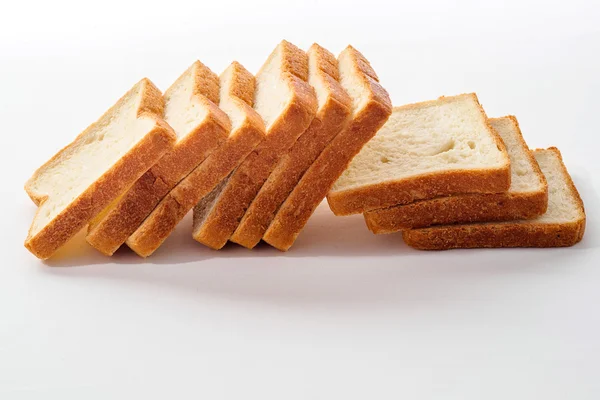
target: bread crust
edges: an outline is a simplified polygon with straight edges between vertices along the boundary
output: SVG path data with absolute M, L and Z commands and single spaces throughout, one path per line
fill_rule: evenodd
M 31 227 L 24 246 L 40 259 L 46 259 L 52 256 L 57 250 L 82 229 L 95 216 L 120 195 L 174 145 L 176 137 L 170 126 L 161 119 L 164 105 L 161 92 L 147 79 L 143 79 L 137 85 L 143 85 L 140 104 L 137 113 L 138 117 L 146 117 L 154 119 L 155 127 L 127 153 L 97 180 L 92 184 L 64 210 L 34 236 L 31 233 Z M 93 123 L 69 145 L 65 147 L 35 173 L 28 183 L 27 188 L 43 169 L 60 159 L 62 153 L 76 144 L 88 130 L 92 128 Z M 124 96 L 99 119 L 110 118 L 118 104 L 136 88 L 135 87 Z M 33 193 L 29 190 L 30 195 L 39 206 L 49 197 L 39 193 Z M 40 211 L 38 208 L 35 219 Z
M 207 116 L 188 134 L 178 142 L 172 150 L 166 154 L 151 168 L 114 204 L 110 206 L 90 224 L 86 238 L 87 242 L 105 255 L 111 256 L 140 225 L 169 191 L 226 140 L 231 126 L 228 116 L 212 101 L 219 102 L 219 77 L 198 60 L 164 93 L 165 102 L 187 74 L 193 74 L 193 95 L 207 110 Z
M 486 223 L 440 226 L 403 231 L 403 239 L 411 247 L 422 250 L 443 250 L 461 248 L 493 248 L 516 247 L 564 247 L 571 246 L 581 241 L 585 233 L 586 219 L 583 202 L 562 160 L 562 156 L 557 148 L 552 147 L 546 150 L 534 150 L 536 151 L 551 151 L 560 159 L 560 167 L 565 177 L 571 193 L 576 200 L 579 216 L 577 220 L 564 223 L 542 223 L 534 221 L 519 221 L 496 223 Z
M 308 73 L 308 61 L 306 53 L 288 42 L 282 41 L 283 54 L 284 78 L 291 89 L 292 97 L 287 107 L 277 118 L 268 129 L 267 137 L 243 162 L 230 177 L 227 183 L 217 197 L 206 218 L 195 217 L 193 238 L 213 249 L 221 249 L 233 234 L 245 212 L 280 159 L 306 130 L 315 116 L 317 109 L 317 100 L 313 89 L 306 81 Z
M 482 107 L 474 93 L 459 95 L 472 97 L 476 103 L 479 111 L 484 118 L 489 131 L 497 146 L 503 154 L 504 162 L 500 168 L 459 170 L 429 173 L 393 181 L 386 182 L 340 191 L 331 191 L 327 196 L 328 203 L 334 214 L 340 216 L 361 213 L 376 209 L 411 203 L 418 200 L 429 199 L 442 196 L 448 196 L 459 193 L 499 193 L 506 192 L 510 186 L 510 162 L 504 144 L 496 131 L 492 128 Z M 416 103 L 394 108 L 394 110 L 416 108 L 436 102 L 450 101 L 450 97 L 442 97 L 438 100 Z
M 360 77 L 370 89 L 370 97 L 368 102 L 359 112 L 355 111 L 349 124 L 343 131 L 334 137 L 308 169 L 280 208 L 264 235 L 263 240 L 281 251 L 286 251 L 290 248 L 316 208 L 327 194 L 331 187 L 347 167 L 351 160 L 374 135 L 388 119 L 392 111 L 392 105 L 388 94 L 384 88 L 379 84 L 377 76 L 364 56 L 349 45 L 345 51 L 351 52 L 354 62 L 360 72 Z
M 546 212 L 548 197 L 548 189 L 546 180 L 539 166 L 524 140 L 516 117 L 508 116 L 499 119 L 509 119 L 514 125 L 517 133 L 516 137 L 522 150 L 534 173 L 543 184 L 539 191 L 525 192 L 511 192 L 492 194 L 462 194 L 426 200 L 417 201 L 410 204 L 368 211 L 364 213 L 365 222 L 370 231 L 376 234 L 386 234 L 408 229 L 421 228 L 433 225 L 441 225 L 461 223 L 505 221 L 531 219 L 541 215 Z M 497 119 L 489 119 L 490 123 Z
M 250 205 L 230 240 L 250 249 L 256 246 L 260 241 L 281 205 L 292 191 L 304 173 L 335 135 L 339 133 L 350 121 L 352 110 L 352 101 L 339 82 L 339 72 L 335 56 L 325 49 L 317 44 L 313 44 L 308 51 L 309 58 L 316 57 L 316 70 L 308 72 L 326 83 L 326 100 L 318 110 L 308 129 L 300 137 L 285 156 L 281 159 L 260 190 Z
M 140 256 L 146 257 L 152 254 L 166 239 L 188 212 L 205 196 L 209 193 L 239 165 L 242 161 L 265 137 L 265 128 L 262 119 L 251 107 L 255 88 L 255 78 L 241 64 L 234 62 L 232 67 L 234 68 L 230 89 L 230 99 L 244 114 L 244 119 L 241 125 L 232 130 L 230 136 L 227 141 L 172 189 L 145 220 L 126 241 L 127 245 Z

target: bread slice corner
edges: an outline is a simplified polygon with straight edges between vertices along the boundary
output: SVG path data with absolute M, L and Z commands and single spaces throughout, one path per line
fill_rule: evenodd
M 95 216 L 129 187 L 164 154 L 174 146 L 175 134 L 169 125 L 162 119 L 164 104 L 161 92 L 146 78 L 140 81 L 95 122 L 87 128 L 70 143 L 35 172 L 25 185 L 26 191 L 38 207 L 24 245 L 41 260 L 48 258 L 87 224 Z

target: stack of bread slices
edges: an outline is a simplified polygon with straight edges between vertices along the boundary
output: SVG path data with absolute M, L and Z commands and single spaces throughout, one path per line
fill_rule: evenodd
M 188 212 L 193 211 L 193 238 L 212 249 L 219 249 L 230 241 L 251 249 L 262 240 L 281 251 L 289 250 L 318 205 L 326 197 L 335 215 L 363 213 L 369 229 L 375 233 L 403 232 L 405 242 L 420 249 L 443 249 L 460 247 L 569 246 L 581 239 L 585 225 L 584 207 L 556 149 L 529 151 L 514 117 L 488 119 L 473 93 L 395 108 L 368 60 L 350 45 L 337 56 L 315 43 L 305 52 L 285 40 L 276 47 L 255 76 L 235 61 L 218 76 L 197 60 L 163 94 L 147 78 L 139 82 L 108 111 L 34 173 L 24 188 L 38 208 L 24 245 L 37 257 L 47 259 L 83 228 L 87 229 L 86 241 L 103 254 L 111 255 L 124 244 L 144 258 L 157 250 Z

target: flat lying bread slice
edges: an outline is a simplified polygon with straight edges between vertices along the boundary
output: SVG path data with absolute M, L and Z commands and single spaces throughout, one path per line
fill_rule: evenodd
M 226 140 L 231 125 L 227 116 L 217 105 L 219 101 L 219 78 L 207 67 L 197 60 L 182 74 L 164 94 L 165 106 L 165 120 L 174 130 L 178 137 L 173 150 L 165 155 L 149 170 L 117 201 L 105 209 L 90 225 L 86 239 L 95 248 L 106 255 L 112 255 L 140 225 L 169 191 L 184 177 Z
M 511 165 L 511 185 L 508 192 L 493 194 L 460 194 L 453 196 L 417 201 L 410 204 L 369 211 L 364 214 L 367 226 L 374 234 L 385 234 L 407 229 L 427 227 L 427 226 L 486 221 L 505 221 L 534 218 L 546 212 L 548 192 L 546 180 L 522 136 L 517 120 L 513 115 L 489 120 L 490 124 L 499 134 L 507 149 Z
M 461 193 L 498 193 L 507 191 L 510 185 L 509 158 L 499 136 L 491 127 L 475 93 L 443 98 L 437 100 L 395 107 L 388 121 L 377 134 L 361 151 L 334 185 L 327 198 L 331 209 L 337 215 L 348 215 L 401 204 L 407 204 L 419 200 Z
M 25 245 L 37 258 L 46 259 L 84 227 L 111 202 L 120 195 L 139 178 L 168 151 L 174 146 L 175 135 L 171 127 L 162 120 L 164 104 L 161 92 L 147 79 L 142 79 L 97 121 L 84 130 L 73 142 L 61 150 L 34 173 L 25 186 L 27 193 L 39 207 L 31 225 Z
M 376 133 L 390 116 L 392 108 L 388 94 L 378 81 L 377 75 L 366 58 L 353 47 L 349 46 L 338 56 L 340 80 L 342 86 L 352 98 L 352 114 L 350 123 L 344 131 L 335 136 L 307 171 L 281 207 L 264 235 L 263 240 L 282 251 L 288 250 L 292 245 L 314 211 L 324 198 L 331 187 L 347 167 L 351 160 Z
M 220 76 L 220 108 L 225 111 L 232 123 L 231 132 L 225 144 L 216 150 L 168 193 L 148 217 L 127 240 L 126 244 L 139 255 L 145 257 L 150 255 L 159 247 L 196 203 L 209 193 L 237 167 L 242 161 L 265 137 L 264 123 L 260 117 L 252 108 L 255 85 L 255 78 L 240 64 L 234 61 Z
M 193 237 L 198 241 L 214 249 L 222 248 L 234 232 L 247 209 L 282 156 L 286 154 L 299 137 L 309 126 L 317 111 L 317 100 L 313 88 L 307 83 L 308 75 L 308 58 L 305 52 L 288 42 L 283 41 L 277 47 L 256 76 L 257 86 L 255 96 L 254 108 L 264 120 L 268 136 L 243 162 L 232 174 L 224 184 L 216 189 L 215 193 L 202 200 L 194 210 Z
M 546 150 L 535 150 L 534 155 L 547 179 L 549 195 L 547 211 L 541 216 L 531 220 L 525 220 L 506 222 L 479 223 L 463 225 L 450 225 L 403 231 L 403 238 L 408 245 L 415 248 L 425 250 L 439 250 L 459 248 L 506 247 L 559 247 L 572 246 L 581 240 L 585 232 L 586 218 L 583 203 L 564 165 L 559 150 L 555 148 L 550 148 Z
M 320 154 L 328 143 L 346 126 L 350 119 L 352 111 L 352 100 L 339 83 L 338 63 L 334 55 L 317 44 L 313 44 L 308 51 L 308 81 L 315 90 L 318 102 L 317 113 L 306 132 L 302 134 L 287 154 L 283 156 L 252 202 L 230 240 L 248 248 L 253 248 L 258 244 L 281 205 L 292 191 L 304 173 Z

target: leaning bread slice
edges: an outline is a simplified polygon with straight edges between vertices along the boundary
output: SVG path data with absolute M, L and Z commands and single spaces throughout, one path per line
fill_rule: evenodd
M 555 148 L 550 148 L 546 150 L 535 150 L 534 155 L 547 179 L 548 185 L 548 208 L 544 214 L 534 219 L 505 222 L 475 223 L 473 224 L 440 226 L 404 231 L 403 238 L 408 245 L 415 248 L 425 250 L 439 250 L 459 248 L 522 247 L 559 247 L 572 246 L 581 240 L 585 230 L 586 218 L 583 203 L 564 165 L 559 150 Z
M 307 171 L 281 207 L 264 235 L 263 240 L 280 250 L 285 251 L 290 248 L 316 208 L 353 158 L 385 122 L 392 112 L 391 102 L 385 89 L 379 84 L 377 76 L 367 59 L 353 47 L 349 46 L 338 57 L 340 80 L 342 86 L 352 98 L 352 114 L 350 123 L 344 131 L 335 136 Z
M 226 142 L 216 150 L 168 193 L 146 219 L 127 240 L 126 244 L 138 254 L 145 257 L 153 253 L 164 241 L 193 206 L 216 186 L 220 182 L 264 139 L 265 131 L 262 119 L 252 108 L 255 85 L 254 76 L 247 71 L 241 64 L 234 62 L 220 75 L 220 108 L 225 111 L 232 123 L 231 132 Z
M 317 100 L 313 89 L 308 83 L 308 58 L 305 52 L 288 42 L 282 41 L 270 56 L 257 75 L 256 80 L 257 84 L 254 108 L 263 119 L 266 125 L 267 137 L 243 162 L 232 174 L 227 181 L 195 208 L 194 217 L 193 237 L 198 241 L 214 249 L 219 249 L 224 246 L 234 232 L 248 207 L 282 156 L 286 154 L 301 134 L 306 131 L 317 111 Z
M 214 104 L 219 102 L 219 78 L 207 67 L 197 60 L 174 83 L 164 94 L 165 104 L 165 120 L 174 130 L 177 135 L 177 140 L 172 151 L 166 154 L 149 170 L 116 202 L 108 207 L 90 224 L 86 239 L 95 248 L 106 255 L 112 255 L 139 226 L 168 192 L 184 177 L 213 151 L 225 141 L 230 129 L 230 123 L 226 114 Z
M 331 210 L 337 215 L 348 215 L 401 204 L 407 204 L 419 200 L 461 193 L 496 193 L 508 191 L 510 183 L 509 159 L 501 140 L 491 127 L 475 93 L 450 97 L 443 97 L 438 100 L 396 107 L 388 121 L 371 141 L 365 146 L 338 180 L 327 196 Z
M 32 199 L 39 207 L 31 225 L 25 245 L 37 257 L 46 259 L 78 232 L 93 218 L 130 186 L 166 152 L 172 148 L 176 137 L 173 131 L 162 119 L 164 104 L 161 92 L 147 79 L 142 79 L 97 121 L 84 130 L 77 138 L 36 171 L 26 184 L 25 189 Z
M 306 132 L 302 134 L 290 150 L 279 162 L 252 202 L 230 240 L 248 248 L 252 248 L 258 244 L 280 206 L 298 183 L 303 174 L 315 160 L 332 138 L 344 128 L 351 116 L 352 100 L 339 83 L 338 63 L 334 55 L 317 44 L 313 44 L 308 51 L 309 68 L 308 81 L 315 90 L 318 102 L 318 108 L 317 113 Z
M 413 228 L 459 223 L 502 221 L 529 219 L 539 216 L 546 211 L 548 194 L 546 180 L 523 138 L 517 120 L 513 115 L 508 117 L 489 119 L 490 123 L 502 139 L 507 149 L 511 165 L 511 185 L 508 192 L 491 194 L 465 194 L 418 201 L 410 204 L 369 211 L 363 215 L 369 230 L 376 234 L 390 233 Z

